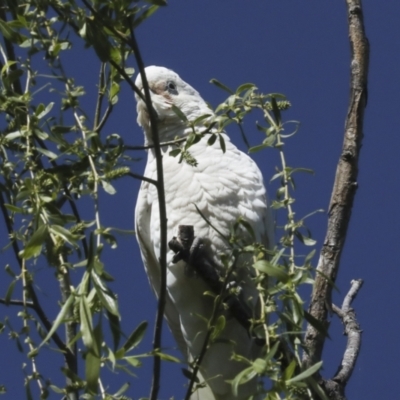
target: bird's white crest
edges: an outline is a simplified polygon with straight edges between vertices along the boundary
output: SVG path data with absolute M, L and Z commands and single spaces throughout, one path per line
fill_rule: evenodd
M 272 221 L 267 203 L 266 194 L 261 173 L 253 160 L 234 146 L 225 134 L 226 152 L 222 152 L 219 144 L 207 145 L 207 136 L 189 149 L 199 164 L 195 167 L 168 155 L 169 151 L 176 147 L 166 146 L 162 147 L 167 217 L 167 241 L 178 234 L 178 225 L 193 225 L 195 236 L 205 239 L 208 252 L 215 261 L 221 264 L 219 256 L 230 251 L 229 244 L 202 218 L 195 206 L 224 236 L 229 236 L 230 228 L 240 216 L 251 225 L 258 242 L 270 245 L 272 240 Z M 167 292 L 165 316 L 181 351 L 189 362 L 198 356 L 203 344 L 207 326 L 204 320 L 210 318 L 213 306 L 213 299 L 203 294 L 210 289 L 206 282 L 185 272 L 184 262 L 172 263 L 173 251 L 167 253 Z M 211 344 L 201 364 L 201 378 L 207 382 L 208 386 L 197 391 L 191 398 L 202 400 L 243 400 L 256 393 L 256 379 L 239 387 L 239 397 L 234 397 L 229 383 L 246 365 L 229 359 L 233 352 L 249 359 L 254 359 L 260 354 L 262 347 L 257 344 L 239 322 L 225 311 L 226 325 L 218 341 Z M 189 120 L 212 113 L 197 91 L 179 77 L 175 72 L 163 67 L 150 66 L 145 69 L 154 108 L 158 115 L 158 128 L 161 142 L 187 135 L 190 130 L 172 109 L 172 105 L 178 107 Z M 143 180 L 135 210 L 136 230 L 143 261 L 153 289 L 158 297 L 160 285 L 160 268 L 158 262 L 160 254 L 160 221 L 156 188 Z M 256 313 L 258 294 L 252 278 L 252 271 L 247 259 L 241 258 L 238 262 L 238 274 L 247 304 Z M 143 127 L 147 143 L 151 141 L 151 129 L 147 110 L 143 101 L 137 96 L 138 123 Z M 154 150 L 149 148 L 145 176 L 152 179 L 157 179 L 156 162 Z M 142 81 L 139 75 L 135 83 L 142 91 Z

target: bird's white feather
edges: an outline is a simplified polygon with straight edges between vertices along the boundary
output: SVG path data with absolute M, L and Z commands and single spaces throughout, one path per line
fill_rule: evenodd
M 220 264 L 219 255 L 230 252 L 229 245 L 203 218 L 196 209 L 196 205 L 208 221 L 227 237 L 236 218 L 242 217 L 251 225 L 258 241 L 268 245 L 272 240 L 272 222 L 267 203 L 266 194 L 261 173 L 253 160 L 234 146 L 225 134 L 226 150 L 225 154 L 217 142 L 210 146 L 205 137 L 189 149 L 198 166 L 192 166 L 168 155 L 173 146 L 162 147 L 167 217 L 167 235 L 168 241 L 178 234 L 178 225 L 193 225 L 195 236 L 207 239 L 206 245 L 210 255 Z M 166 318 L 180 349 L 189 362 L 198 355 L 202 347 L 206 330 L 205 319 L 210 318 L 213 306 L 213 299 L 203 294 L 210 289 L 203 279 L 187 275 L 183 261 L 172 264 L 173 251 L 167 253 L 167 281 Z M 161 142 L 187 135 L 190 131 L 172 109 L 172 105 L 179 107 L 189 120 L 212 113 L 197 91 L 185 82 L 174 72 L 165 68 L 152 66 L 145 69 L 153 104 L 158 116 L 158 125 Z M 251 360 L 259 354 L 260 348 L 235 318 L 228 319 L 220 341 L 211 344 L 201 365 L 201 373 L 211 389 L 202 389 L 191 398 L 206 400 L 229 400 L 234 398 L 227 380 L 234 378 L 246 365 L 230 360 L 233 351 Z M 160 254 L 160 220 L 156 187 L 147 182 L 142 182 L 135 213 L 137 234 L 144 264 L 154 291 L 158 296 L 160 284 L 160 268 L 157 260 Z M 244 296 L 255 310 L 257 292 L 251 277 L 251 271 L 245 265 L 247 260 L 241 259 Z M 147 143 L 152 143 L 152 135 L 147 109 L 142 100 L 138 99 L 138 123 L 143 127 Z M 149 149 L 145 176 L 157 180 L 155 150 Z M 256 391 L 256 384 L 254 380 L 240 387 L 239 399 L 245 399 Z M 141 77 L 136 80 L 137 86 L 142 89 Z

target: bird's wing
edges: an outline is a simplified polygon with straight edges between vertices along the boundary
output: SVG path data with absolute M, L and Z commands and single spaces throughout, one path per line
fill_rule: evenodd
M 142 181 L 135 212 L 135 217 L 136 233 L 140 248 L 142 259 L 152 288 L 158 299 L 161 285 L 161 281 L 160 266 L 153 249 L 150 228 L 151 213 L 154 206 L 158 208 L 158 202 L 155 204 L 149 202 L 149 182 Z M 187 347 L 181 332 L 180 325 L 179 314 L 168 293 L 166 294 L 165 315 L 169 326 L 182 354 L 187 358 Z

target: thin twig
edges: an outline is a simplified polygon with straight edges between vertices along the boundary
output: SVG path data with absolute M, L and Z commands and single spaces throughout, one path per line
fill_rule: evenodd
M 0 304 L 9 305 L 23 306 L 35 309 L 35 306 L 33 302 L 20 300 L 12 299 L 8 300 L 1 298 L 0 299 Z
M 100 133 L 102 129 L 103 128 L 112 112 L 113 109 L 113 105 L 110 103 L 107 107 L 101 120 L 97 126 L 95 127 L 94 131 Z
M 105 92 L 105 73 L 106 63 L 102 62 L 100 67 L 99 80 L 98 92 L 97 97 L 94 120 L 93 125 L 93 131 L 97 131 L 96 127 L 97 128 L 99 124 L 101 111 Z
M 30 352 L 34 351 L 34 346 L 32 342 L 29 337 L 29 331 L 28 320 L 29 316 L 27 310 L 27 297 L 28 293 L 29 293 L 27 289 L 28 273 L 26 268 L 26 264 L 24 258 L 22 261 L 22 271 L 21 275 L 22 277 L 23 291 L 22 289 L 24 311 L 23 316 L 23 324 L 24 330 L 27 334 L 29 340 L 26 341 Z M 39 377 L 36 381 L 38 385 L 40 392 L 42 398 L 44 395 L 44 390 L 42 382 L 40 378 L 40 375 L 37 368 L 35 357 L 31 357 L 30 361 L 32 365 L 32 373 Z
M 125 143 L 123 147 L 127 150 L 146 150 L 155 148 L 155 144 L 151 144 L 143 146 L 139 146 L 127 145 Z M 185 137 L 174 140 L 165 142 L 160 142 L 160 147 L 164 147 L 166 146 L 178 144 L 183 142 L 187 140 L 187 138 Z
M 145 68 L 133 30 L 131 28 L 131 38 L 132 46 L 139 69 L 143 87 L 146 102 L 146 106 L 149 113 L 153 141 L 157 167 L 157 190 L 159 207 L 160 221 L 160 237 L 161 241 L 160 246 L 160 288 L 157 313 L 153 341 L 153 350 L 161 349 L 161 342 L 164 312 L 166 297 L 167 243 L 167 220 L 163 170 L 162 155 L 158 127 L 158 117 L 156 112 L 153 107 L 151 99 L 149 86 L 145 72 Z M 161 359 L 157 354 L 154 358 L 153 371 L 153 378 L 150 396 L 150 400 L 157 400 L 160 384 Z
M 157 181 L 150 178 L 148 178 L 144 176 L 131 172 L 130 171 L 127 175 L 139 180 L 144 181 L 145 181 L 156 186 L 157 186 L 158 182 Z
M 338 273 L 340 258 L 345 241 L 353 203 L 357 187 L 358 162 L 363 134 L 363 117 L 367 99 L 367 81 L 369 54 L 369 45 L 364 30 L 361 0 L 346 0 L 349 24 L 349 33 L 351 48 L 351 81 L 350 102 L 346 120 L 343 149 L 338 163 L 332 196 L 329 207 L 328 225 L 326 237 L 320 255 L 314 287 L 309 309 L 310 314 L 324 325 L 327 325 L 327 313 L 331 303 L 332 286 Z M 305 369 L 321 360 L 325 338 L 324 334 L 309 324 L 305 336 L 305 346 L 308 350 L 304 353 L 303 362 Z
M 98 193 L 98 186 L 100 178 L 99 177 L 93 157 L 88 151 L 88 147 L 86 134 L 86 130 L 82 123 L 80 118 L 76 110 L 73 113 L 76 122 L 81 132 L 83 140 L 84 147 L 88 154 L 88 158 L 91 169 L 93 176 L 94 182 L 92 194 L 93 199 L 94 203 L 94 209 L 96 225 L 96 229 L 100 231 L 101 229 L 100 215 Z M 101 239 L 101 235 L 97 235 L 96 242 L 98 248 L 100 245 Z

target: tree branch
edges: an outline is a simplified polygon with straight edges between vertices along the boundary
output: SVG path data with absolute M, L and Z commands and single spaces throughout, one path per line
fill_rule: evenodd
M 361 0 L 346 0 L 349 25 L 349 34 L 351 49 L 351 79 L 350 102 L 345 127 L 343 148 L 337 168 L 331 201 L 329 206 L 327 234 L 320 255 L 315 282 L 309 309 L 310 314 L 324 325 L 328 326 L 327 312 L 330 307 L 332 287 L 338 273 L 340 258 L 344 244 L 350 219 L 353 202 L 357 187 L 358 163 L 363 133 L 363 116 L 367 101 L 367 81 L 369 54 L 369 45 L 364 30 Z M 310 367 L 321 359 L 325 338 L 324 334 L 308 324 L 304 342 L 306 350 L 303 357 L 304 368 Z
M 351 281 L 351 288 L 346 296 L 341 309 L 334 305 L 333 306 L 333 310 L 341 319 L 345 327 L 345 335 L 348 336 L 348 340 L 345 353 L 342 360 L 341 365 L 333 380 L 344 385 L 348 382 L 354 369 L 361 345 L 361 332 L 360 327 L 356 319 L 355 312 L 350 306 L 363 284 L 363 280 L 359 279 Z
M 332 304 L 333 311 L 338 315 L 345 327 L 344 335 L 349 336 L 344 354 L 337 372 L 333 378 L 329 380 L 322 380 L 321 384 L 330 398 L 336 400 L 345 400 L 345 389 L 355 367 L 361 344 L 361 334 L 362 332 L 356 318 L 355 312 L 350 306 L 363 284 L 363 280 L 360 279 L 351 281 L 351 287 L 342 304 L 342 308 L 337 307 L 336 305 Z
M 167 248 L 167 219 L 165 197 L 162 155 L 158 127 L 158 116 L 152 104 L 148 82 L 145 72 L 145 68 L 135 36 L 134 32 L 131 28 L 131 46 L 134 52 L 139 69 L 142 82 L 146 106 L 149 113 L 152 136 L 157 167 L 157 190 L 159 206 L 160 222 L 160 235 L 161 239 L 160 248 L 160 288 L 157 313 L 153 341 L 153 350 L 161 349 L 161 341 L 164 311 L 165 307 L 166 290 Z M 155 354 L 153 368 L 153 379 L 150 396 L 150 400 L 156 400 L 158 395 L 160 384 L 160 380 L 161 360 L 159 356 Z

